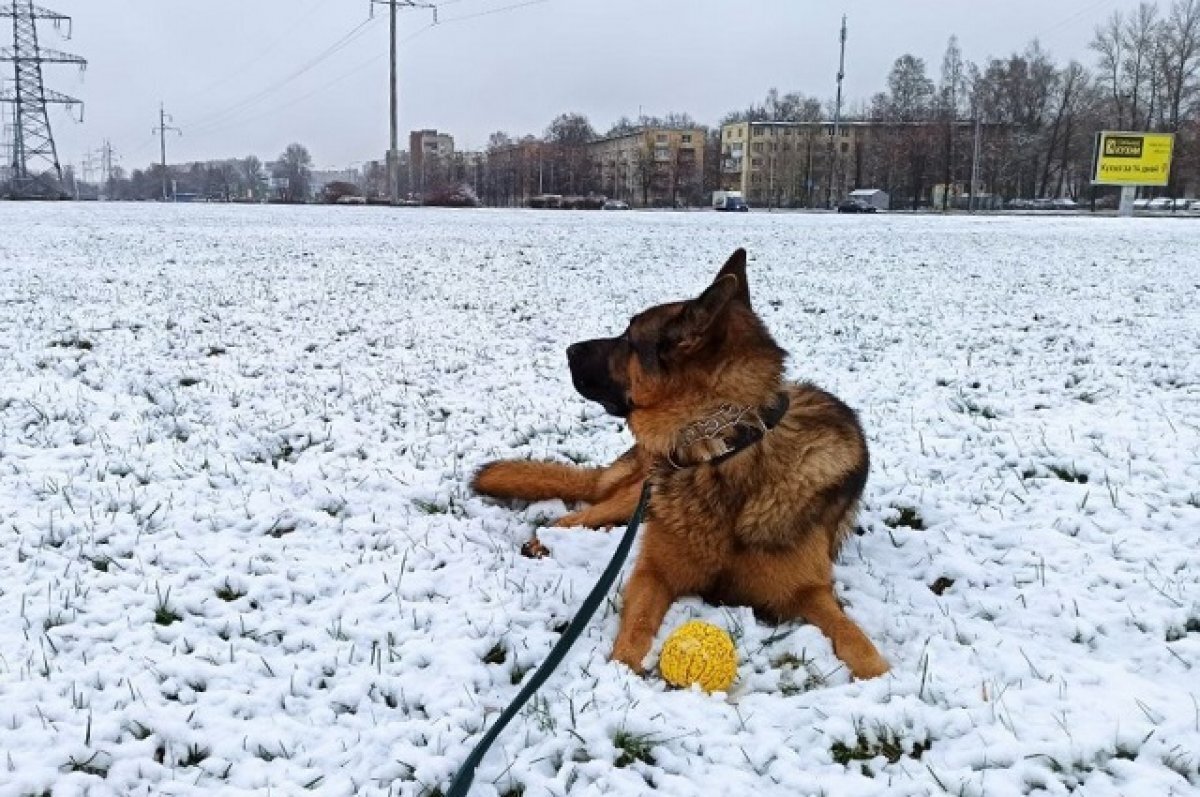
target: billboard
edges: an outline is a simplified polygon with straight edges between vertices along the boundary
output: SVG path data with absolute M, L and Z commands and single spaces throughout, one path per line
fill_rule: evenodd
M 1097 135 L 1091 182 L 1098 185 L 1141 186 L 1163 186 L 1168 185 L 1174 134 L 1158 133 L 1102 131 Z

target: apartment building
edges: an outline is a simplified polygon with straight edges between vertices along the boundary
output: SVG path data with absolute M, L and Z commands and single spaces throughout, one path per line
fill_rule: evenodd
M 411 189 L 418 192 L 423 191 L 428 181 L 441 171 L 454 153 L 454 138 L 449 134 L 432 129 L 410 131 L 409 164 Z
M 720 180 L 722 190 L 739 190 L 751 205 L 761 207 L 823 206 L 841 200 L 854 186 L 855 162 L 869 133 L 870 123 L 842 122 L 835 138 L 833 122 L 762 121 L 733 123 L 722 126 Z
M 706 133 L 704 128 L 679 129 L 648 127 L 590 142 L 588 148 L 595 172 L 597 190 L 610 198 L 623 200 L 636 207 L 672 207 L 683 204 L 703 204 L 702 183 Z

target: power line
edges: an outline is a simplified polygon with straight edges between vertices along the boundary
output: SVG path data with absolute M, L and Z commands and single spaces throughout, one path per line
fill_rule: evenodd
M 440 21 L 440 24 L 445 25 L 514 10 L 534 5 L 550 2 L 550 0 L 525 0 L 527 1 L 465 15 L 447 18 Z M 445 0 L 447 1 L 438 5 L 446 5 L 452 2 L 457 2 L 461 0 Z
M 249 123 L 274 116 L 320 94 L 354 76 L 388 56 L 386 52 L 377 53 L 362 61 L 347 71 L 311 90 L 265 110 L 258 110 L 251 115 L 211 124 L 203 130 L 208 134 L 238 128 Z M 397 41 L 399 45 L 407 43 L 435 27 L 432 22 Z M 144 150 L 147 144 L 143 144 L 140 149 Z
M 327 82 L 292 99 L 263 110 L 262 102 L 304 75 L 310 72 L 363 36 L 371 24 L 377 20 L 372 17 L 358 24 L 315 56 L 291 72 L 250 95 L 224 108 L 199 117 L 188 123 L 189 134 L 210 134 L 238 127 L 276 115 L 332 88 L 381 60 L 387 53 L 376 54 Z M 404 37 L 395 39 L 393 47 L 409 42 L 436 26 L 456 23 L 507 12 L 534 5 L 545 3 L 550 0 L 528 0 L 446 19 L 438 19 L 436 12 L 439 7 L 478 0 L 443 0 L 439 2 L 420 2 L 416 0 L 377 0 L 385 4 L 394 4 L 398 7 L 421 7 L 435 10 L 435 21 Z M 148 142 L 131 151 L 130 156 L 144 150 Z M 220 85 L 221 80 L 209 87 Z
M 300 11 L 293 19 L 293 24 L 288 27 L 276 38 L 263 47 L 259 48 L 254 56 L 231 71 L 225 76 L 199 89 L 192 94 L 190 99 L 194 100 L 199 97 L 209 94 L 212 90 L 244 75 L 248 68 L 260 62 L 277 48 L 308 20 L 324 0 L 314 0 L 311 4 Z
M 1098 0 L 1098 2 L 1094 2 L 1075 13 L 1034 35 L 1032 38 L 1039 39 L 1061 30 L 1071 25 L 1085 16 L 1091 14 L 1104 6 L 1111 4 L 1115 0 Z
M 267 86 L 261 90 L 217 112 L 208 114 L 190 122 L 190 126 L 195 129 L 204 129 L 218 120 L 236 113 L 241 110 L 248 107 L 312 70 L 325 60 L 346 47 L 362 35 L 375 20 L 367 19 L 360 23 L 316 56 L 281 79 Z

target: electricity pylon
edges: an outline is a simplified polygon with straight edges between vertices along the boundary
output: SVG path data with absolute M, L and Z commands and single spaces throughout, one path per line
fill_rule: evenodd
M 30 0 L 15 0 L 0 5 L 0 19 L 12 19 L 13 46 L 0 48 L 0 61 L 14 64 L 14 79 L 11 87 L 0 91 L 0 101 L 13 104 L 10 195 L 18 199 L 53 199 L 66 197 L 62 182 L 62 171 L 51 130 L 47 105 L 83 106 L 81 101 L 45 87 L 41 67 L 46 63 L 64 63 L 86 68 L 86 60 L 78 56 L 41 47 L 38 40 L 37 19 L 51 20 L 57 29 L 67 23 L 66 38 L 70 38 L 70 17 L 36 5 Z

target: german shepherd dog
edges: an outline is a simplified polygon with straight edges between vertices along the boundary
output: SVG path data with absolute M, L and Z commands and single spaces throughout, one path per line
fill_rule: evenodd
M 474 476 L 473 489 L 487 496 L 533 500 L 559 499 L 589 504 L 561 518 L 555 525 L 602 527 L 628 522 L 646 478 L 653 488 L 639 556 L 625 590 L 619 630 L 611 657 L 639 673 L 669 607 L 679 596 L 698 595 L 710 602 L 746 605 L 777 621 L 804 618 L 825 633 L 853 676 L 864 679 L 886 673 L 888 664 L 857 624 L 843 612 L 833 589 L 833 563 L 842 540 L 851 528 L 868 474 L 868 450 L 856 413 L 835 397 L 813 385 L 783 382 L 785 356 L 751 306 L 746 274 L 746 252 L 739 248 L 698 298 L 656 306 L 634 316 L 621 336 L 575 343 L 566 350 L 576 391 L 627 421 L 637 444 L 608 467 L 594 468 L 524 461 L 500 461 L 487 464 Z

